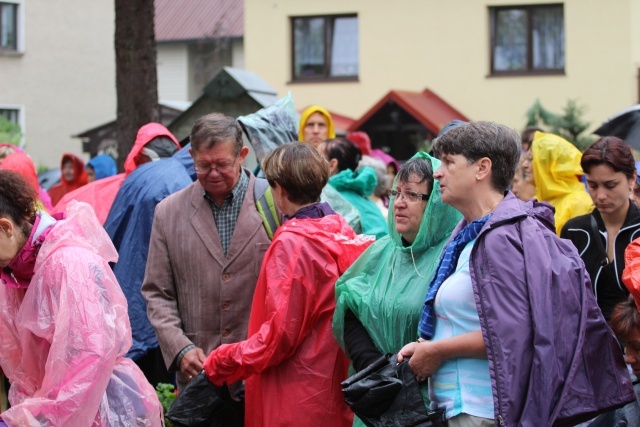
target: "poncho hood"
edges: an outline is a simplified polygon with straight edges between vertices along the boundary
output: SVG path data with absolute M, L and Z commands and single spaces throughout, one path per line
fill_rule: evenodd
M 374 170 L 369 167 L 364 167 L 355 172 L 350 169 L 346 169 L 329 178 L 329 184 L 339 191 L 344 191 L 346 190 L 354 192 L 360 196 L 367 197 L 371 195 L 377 185 L 377 178 Z

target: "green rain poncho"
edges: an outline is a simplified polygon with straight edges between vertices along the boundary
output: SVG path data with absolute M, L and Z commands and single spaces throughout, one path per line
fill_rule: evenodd
M 344 199 L 356 208 L 360 215 L 363 234 L 373 235 L 378 239 L 387 235 L 387 229 L 384 218 L 375 203 L 368 198 L 373 192 L 378 183 L 374 170 L 370 167 L 364 167 L 355 172 L 350 169 L 345 169 L 329 178 L 329 185 L 336 189 Z
M 389 208 L 388 222 L 389 234 L 377 241 L 364 252 L 336 283 L 336 306 L 333 322 L 334 335 L 342 349 L 346 349 L 344 341 L 344 319 L 346 310 L 350 309 L 365 327 L 373 342 L 382 353 L 396 353 L 406 344 L 416 339 L 418 323 L 430 281 L 435 272 L 440 255 L 453 230 L 462 217 L 458 211 L 442 202 L 438 181 L 436 180 L 425 210 L 416 239 L 411 246 L 404 247 L 400 235 L 396 230 L 392 204 Z M 419 152 L 414 156 L 430 160 L 434 171 L 439 167 L 440 161 L 423 152 Z M 426 402 L 428 397 L 426 383 L 422 391 Z M 356 417 L 354 425 L 364 426 Z

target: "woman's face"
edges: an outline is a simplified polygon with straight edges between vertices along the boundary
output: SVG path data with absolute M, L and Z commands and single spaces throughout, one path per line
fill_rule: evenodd
M 71 182 L 74 180 L 75 176 L 75 171 L 74 167 L 73 162 L 69 160 L 64 162 L 61 169 L 62 176 L 66 182 Z
M 478 168 L 475 163 L 470 163 L 468 159 L 462 154 L 443 154 L 441 158 L 441 164 L 434 174 L 434 179 L 439 180 L 442 196 L 442 201 L 457 208 L 461 206 L 470 195 L 470 190 L 476 179 Z
M 427 201 L 420 200 L 416 201 L 411 200 L 412 193 L 421 194 L 429 194 L 429 187 L 427 179 L 420 183 L 420 177 L 415 174 L 410 174 L 407 182 L 399 181 L 397 182 L 395 190 L 401 193 L 392 199 L 393 207 L 393 212 L 396 230 L 401 234 L 404 239 L 412 244 L 418 233 L 425 209 L 427 205 Z
M 525 152 L 521 166 L 524 177 L 524 181 L 529 184 L 535 186 L 534 174 L 533 169 L 533 157 L 532 150 L 530 149 Z
M 7 267 L 19 251 L 20 247 L 19 238 L 15 235 L 18 229 L 9 218 L 0 218 L 0 267 L 2 268 Z
M 535 197 L 535 187 L 525 181 L 523 171 L 520 166 L 519 168 L 517 168 L 511 185 L 511 189 L 515 196 L 519 198 L 520 200 L 527 201 Z
M 634 185 L 635 178 L 628 178 L 621 172 L 616 172 L 612 167 L 607 164 L 601 164 L 592 167 L 586 175 L 589 194 L 594 204 L 600 213 L 605 215 L 614 213 L 620 210 L 628 208 L 629 198 Z
M 640 378 L 640 331 L 634 330 L 623 342 L 625 349 L 625 363 L 629 364 L 633 371 L 634 375 Z

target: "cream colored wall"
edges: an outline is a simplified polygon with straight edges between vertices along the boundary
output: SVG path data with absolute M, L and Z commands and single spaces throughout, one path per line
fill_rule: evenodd
M 576 99 L 587 108 L 586 119 L 592 122 L 592 129 L 608 116 L 637 102 L 637 70 L 639 55 L 639 0 L 568 0 L 564 1 L 566 76 L 489 77 L 490 63 L 488 6 L 549 3 L 541 0 L 462 0 L 452 1 L 430 0 L 326 0 L 319 2 L 292 0 L 245 0 L 245 63 L 248 70 L 255 72 L 276 88 L 281 96 L 290 90 L 298 107 L 317 103 L 332 110 L 357 119 L 390 90 L 397 89 L 420 91 L 427 86 L 473 120 L 492 120 L 520 129 L 525 123 L 524 114 L 537 98 L 550 110 L 559 112 L 569 99 Z M 290 16 L 357 13 L 359 18 L 360 73 L 358 82 L 328 83 L 290 83 L 291 63 Z
M 70 135 L 87 129 L 115 116 L 116 111 L 114 37 L 114 1 L 100 0 L 88 2 L 84 0 L 26 0 L 24 4 L 24 53 L 20 55 L 0 54 L 0 104 L 14 104 L 24 106 L 25 116 L 25 139 L 27 151 L 39 165 L 58 166 L 63 152 L 82 153 L 81 142 Z
M 188 54 L 188 46 L 182 43 L 180 44 L 157 44 L 157 51 L 158 95 L 159 99 L 163 100 L 180 101 L 189 101 L 188 90 L 189 61 Z

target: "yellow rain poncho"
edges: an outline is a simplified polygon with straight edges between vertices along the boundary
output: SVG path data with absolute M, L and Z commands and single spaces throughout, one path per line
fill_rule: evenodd
M 324 108 L 320 106 L 316 105 L 312 105 L 304 110 L 301 115 L 300 119 L 299 134 L 299 141 L 304 141 L 304 128 L 307 121 L 312 114 L 318 112 L 325 116 L 328 122 L 327 135 L 327 139 L 331 139 L 335 138 L 335 129 L 334 125 L 333 120 L 329 112 Z
M 533 170 L 536 189 L 536 198 L 540 201 L 549 202 L 555 209 L 555 219 L 556 233 L 559 235 L 565 223 L 571 218 L 592 212 L 593 206 L 592 201 L 587 193 L 583 184 L 579 179 L 584 173 L 580 165 L 582 153 L 571 143 L 556 135 L 536 131 L 532 144 Z
M 370 246 L 340 278 L 336 283 L 336 307 L 333 320 L 334 335 L 342 348 L 346 349 L 344 338 L 344 320 L 347 309 L 351 310 L 363 325 L 379 351 L 383 353 L 396 353 L 406 344 L 417 339 L 417 329 L 428 287 L 435 272 L 441 252 L 451 233 L 462 217 L 460 213 L 452 207 L 442 202 L 439 182 L 435 180 L 416 238 L 410 246 L 403 246 L 400 234 L 396 230 L 392 204 L 389 208 L 388 223 L 389 235 L 383 237 Z M 421 157 L 430 160 L 434 171 L 439 167 L 440 161 L 420 151 L 414 157 Z M 422 388 L 425 404 L 428 400 L 426 381 Z M 363 426 L 362 422 L 356 417 L 354 426 Z

